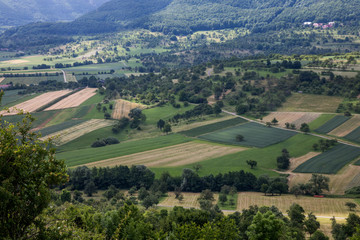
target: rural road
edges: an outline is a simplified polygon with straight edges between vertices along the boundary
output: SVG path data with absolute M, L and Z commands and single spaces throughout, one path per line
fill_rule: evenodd
M 60 69 L 60 71 L 63 73 L 64 81 L 66 84 L 67 82 L 66 74 L 64 70 Z
M 224 110 L 222 110 L 222 112 L 235 116 L 241 118 L 250 122 L 254 122 L 259 124 L 267 126 L 266 125 L 266 124 L 262 122 L 253 120 L 236 114 L 236 113 L 231 112 Z M 358 145 L 353 144 L 346 142 L 343 141 L 336 138 L 338 142 L 338 143 L 342 143 L 342 144 L 355 147 L 360 148 L 360 146 Z M 335 138 L 328 137 L 321 135 L 313 133 L 307 133 L 310 135 L 325 139 L 330 140 Z M 284 130 L 289 131 L 300 133 L 304 133 L 302 131 L 296 130 L 288 129 L 276 126 L 271 126 L 274 128 L 280 129 Z

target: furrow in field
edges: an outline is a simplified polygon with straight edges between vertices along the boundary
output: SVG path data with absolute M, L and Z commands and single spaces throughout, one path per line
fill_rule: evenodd
M 123 117 L 128 117 L 128 113 L 129 114 L 131 109 L 136 108 L 144 108 L 144 106 L 140 104 L 127 101 L 125 100 L 120 99 L 116 100 L 112 116 L 113 119 L 120 119 Z
M 356 115 L 341 125 L 330 132 L 327 134 L 334 135 L 339 137 L 343 137 L 347 135 L 357 128 L 360 127 L 360 115 Z

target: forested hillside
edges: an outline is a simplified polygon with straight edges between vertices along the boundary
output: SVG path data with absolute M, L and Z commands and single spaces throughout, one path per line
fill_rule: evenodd
M 95 9 L 109 0 L 79 0 L 75 1 L 67 0 L 58 1 L 54 0 L 24 0 L 20 1 L 6 0 L 0 0 L 0 26 L 17 26 L 28 23 L 32 22 L 45 21 L 62 21 L 64 20 L 69 21 L 73 20 L 90 11 Z

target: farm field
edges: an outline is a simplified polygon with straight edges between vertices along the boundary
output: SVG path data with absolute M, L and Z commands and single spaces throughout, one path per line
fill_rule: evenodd
M 136 103 L 127 101 L 122 99 L 119 99 L 115 101 L 114 109 L 112 114 L 112 118 L 115 119 L 120 119 L 123 117 L 128 117 L 128 113 L 129 114 L 131 109 L 138 108 L 145 108 L 146 106 Z
M 345 116 L 339 115 L 337 115 L 321 126 L 319 128 L 315 129 L 316 132 L 325 134 L 330 132 L 336 128 L 343 124 L 351 118 Z
M 96 94 L 95 91 L 97 90 L 94 88 L 86 88 L 82 90 L 73 94 L 58 102 L 46 109 L 45 110 L 45 111 L 52 110 L 69 108 L 76 107 L 80 105 L 82 103 Z
M 181 108 L 175 108 L 169 104 L 167 104 L 160 107 L 144 109 L 143 112 L 146 116 L 146 124 L 149 125 L 154 125 L 156 126 L 157 121 L 160 119 L 167 120 L 174 116 L 174 115 L 178 113 L 180 114 L 184 113 L 189 110 L 193 109 L 195 106 L 191 104 L 187 107 L 181 106 Z
M 58 152 L 57 157 L 62 159 L 66 159 L 66 164 L 70 167 L 76 166 L 103 160 L 133 154 L 175 145 L 192 141 L 192 139 L 183 136 L 178 134 L 173 134 L 154 138 L 150 138 L 134 141 L 130 141 L 119 143 L 121 144 L 107 146 L 99 148 L 88 148 L 82 149 L 63 152 Z
M 360 156 L 360 148 L 355 147 L 343 144 L 339 144 L 331 149 L 319 155 L 314 157 L 302 164 L 294 170 L 294 172 L 305 173 L 315 173 L 334 174 L 336 173 L 347 164 Z
M 319 113 L 315 113 L 297 112 L 272 112 L 267 116 L 262 119 L 263 123 L 270 122 L 275 118 L 279 121 L 278 122 L 277 124 L 281 127 L 285 127 L 285 123 L 295 124 L 296 128 L 299 129 L 302 123 L 309 123 L 313 121 L 319 117 L 320 115 Z
M 18 92 L 22 91 L 20 90 L 8 90 L 4 91 L 4 94 L 1 100 L 1 105 L 4 106 L 5 106 L 16 101 L 23 99 L 27 95 L 19 95 Z
M 245 150 L 244 148 L 236 147 L 229 147 L 225 146 L 201 143 L 193 142 L 188 142 L 190 143 L 185 143 L 168 147 L 152 150 L 134 154 L 104 160 L 97 162 L 86 164 L 86 166 L 91 167 L 113 167 L 117 165 L 125 165 L 129 166 L 136 165 L 144 165 L 150 167 L 162 166 L 167 167 L 178 166 L 190 164 L 200 162 L 211 158 L 218 157 L 225 155 L 239 152 Z
M 80 119 L 76 119 L 78 120 L 71 120 L 63 122 L 59 124 L 50 126 L 37 131 L 41 133 L 43 137 L 63 130 L 74 126 L 82 123 L 86 121 L 87 120 Z
M 231 119 L 214 123 L 202 126 L 185 131 L 181 132 L 180 133 L 190 137 L 194 137 L 208 133 L 212 132 L 239 124 L 247 122 L 247 121 L 241 118 L 233 118 Z
M 313 121 L 309 123 L 309 127 L 311 131 L 313 131 L 323 125 L 330 120 L 336 116 L 335 114 L 321 114 L 318 118 Z
M 360 143 L 360 127 L 357 128 L 344 137 L 344 138 L 349 140 L 352 141 Z
M 349 134 L 355 130 L 356 128 L 360 127 L 360 115 L 355 115 L 352 117 L 347 121 L 345 123 L 334 129 L 330 132 L 327 134 L 331 135 L 334 135 L 339 137 L 343 137 Z M 360 133 L 358 136 L 360 137 Z
M 197 199 L 200 197 L 200 193 L 192 193 L 184 192 L 182 193 L 183 197 L 183 200 L 181 201 L 175 199 L 175 194 L 171 192 L 169 192 L 168 195 L 168 197 L 166 198 L 157 205 L 160 206 L 167 207 L 171 207 L 178 206 L 188 208 L 200 208 L 200 206 Z M 219 194 L 214 194 L 215 201 L 214 202 L 215 204 L 218 200 Z
M 328 96 L 320 95 L 305 94 L 297 93 L 293 93 L 287 100 L 280 109 L 277 110 L 280 112 L 314 112 L 335 113 L 338 106 L 343 100 L 343 98 L 339 97 Z
M 272 170 L 277 168 L 276 161 L 277 156 L 280 156 L 282 149 L 286 148 L 289 152 L 291 157 L 294 158 L 300 157 L 312 151 L 312 145 L 318 142 L 319 138 L 314 136 L 302 134 L 298 134 L 282 142 L 263 148 L 253 148 L 237 153 L 227 155 L 200 162 L 198 163 L 202 165 L 199 175 L 203 176 L 213 174 L 226 173 L 230 171 L 238 171 L 242 170 L 253 173 L 254 175 L 259 176 L 265 174 L 272 176 L 277 176 L 280 174 Z M 174 176 L 180 176 L 184 168 L 192 168 L 193 164 L 176 167 L 152 167 L 151 170 L 156 173 L 157 176 L 160 176 L 162 172 L 167 171 Z M 257 161 L 257 167 L 251 169 L 249 165 L 245 162 L 250 159 Z
M 92 119 L 94 120 L 89 120 L 87 121 L 71 127 L 60 131 L 58 131 L 47 136 L 42 138 L 43 139 L 51 138 L 55 137 L 54 143 L 57 145 L 61 145 L 65 143 L 69 142 L 79 137 L 95 130 L 98 129 L 109 126 L 113 124 L 113 121 L 109 120 L 99 119 Z
M 40 95 L 32 99 L 16 105 L 13 107 L 9 108 L 10 112 L 6 112 L 2 111 L 3 116 L 8 115 L 14 115 L 18 113 L 18 110 L 22 110 L 25 112 L 33 112 L 40 108 L 40 107 L 45 105 L 55 100 L 60 97 L 65 95 L 71 92 L 70 90 L 60 90 L 62 91 L 48 92 Z
M 206 140 L 231 144 L 238 145 L 257 147 L 264 147 L 281 142 L 297 134 L 296 132 L 287 131 L 276 128 L 267 127 L 257 123 L 247 123 L 237 126 L 228 128 L 223 130 L 219 130 L 211 133 L 200 136 L 199 138 Z M 240 134 L 240 135 L 244 136 L 244 140 L 240 142 L 236 141 L 236 136 Z
M 55 80 L 59 82 L 64 82 L 64 79 L 61 73 L 59 76 L 47 76 L 21 77 L 11 77 L 5 78 L 2 82 L 2 84 L 7 84 L 11 82 L 14 84 L 23 84 L 27 85 L 34 84 L 38 84 L 43 81 Z

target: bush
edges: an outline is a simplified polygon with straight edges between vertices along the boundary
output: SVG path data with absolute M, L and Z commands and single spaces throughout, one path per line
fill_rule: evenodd
M 103 139 L 99 139 L 92 144 L 91 147 L 95 148 L 99 147 L 103 147 L 107 145 L 118 144 L 121 142 L 118 139 L 111 137 Z

